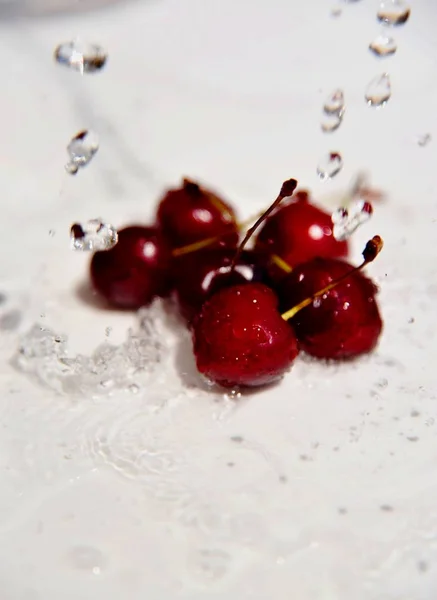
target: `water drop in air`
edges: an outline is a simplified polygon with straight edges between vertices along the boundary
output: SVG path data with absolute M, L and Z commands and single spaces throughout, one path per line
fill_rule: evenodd
M 343 91 L 340 89 L 336 89 L 329 95 L 325 102 L 323 109 L 326 114 L 342 114 L 345 109 L 345 100 Z
M 337 130 L 341 124 L 345 113 L 345 103 L 344 94 L 341 89 L 336 89 L 329 95 L 324 104 L 321 125 L 322 131 L 327 133 Z
M 397 50 L 397 44 L 393 37 L 390 36 L 383 32 L 370 43 L 369 48 L 376 56 L 383 57 L 393 55 Z
M 342 117 L 336 114 L 323 114 L 321 121 L 321 128 L 323 132 L 328 133 L 333 132 L 339 128 L 342 122 Z
M 391 84 L 389 75 L 385 73 L 374 78 L 368 85 L 365 94 L 365 98 L 368 105 L 374 107 L 379 107 L 384 106 L 391 96 Z
M 76 251 L 99 251 L 108 250 L 117 244 L 118 238 L 117 230 L 111 225 L 104 222 L 100 219 L 93 219 L 83 223 L 76 223 L 71 226 L 70 232 L 71 248 Z
M 373 213 L 373 208 L 371 204 L 363 200 L 358 200 L 352 204 L 349 208 L 341 207 L 339 208 L 332 214 L 331 218 L 333 225 L 333 234 L 336 240 L 341 241 L 347 240 L 360 226 L 369 220 Z
M 55 59 L 58 63 L 66 66 L 81 73 L 92 73 L 98 71 L 103 68 L 107 60 L 107 54 L 105 50 L 98 45 L 86 42 L 78 38 L 78 39 L 58 45 L 55 50 L 54 55 Z
M 99 142 L 97 134 L 88 130 L 83 130 L 74 136 L 66 148 L 70 158 L 69 162 L 65 166 L 66 171 L 71 174 L 77 174 L 78 170 L 88 164 L 99 149 Z
M 377 15 L 378 20 L 388 25 L 400 25 L 405 23 L 408 19 L 410 15 L 410 9 L 408 4 L 403 0 L 382 0 Z
M 317 174 L 321 180 L 326 180 L 330 179 L 336 175 L 340 172 L 343 166 L 343 162 L 342 158 L 340 154 L 336 152 L 330 152 L 321 159 L 317 167 Z

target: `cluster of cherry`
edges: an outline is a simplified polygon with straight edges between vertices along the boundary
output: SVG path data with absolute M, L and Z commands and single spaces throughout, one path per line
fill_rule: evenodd
M 238 223 L 234 209 L 216 194 L 185 178 L 180 188 L 169 190 L 159 202 L 155 225 L 149 227 L 136 225 L 119 230 L 118 244 L 108 251 L 96 252 L 92 257 L 90 269 L 93 287 L 112 306 L 127 309 L 135 309 L 147 305 L 156 297 L 174 295 L 180 310 L 192 332 L 195 357 L 199 372 L 211 380 L 225 386 L 261 386 L 277 380 L 288 370 L 300 350 L 320 359 L 346 360 L 371 351 L 376 345 L 382 330 L 382 322 L 375 298 L 377 288 L 360 270 L 374 259 L 382 247 L 382 239 L 376 236 L 366 244 L 361 265 L 355 268 L 342 259 L 348 255 L 348 241 L 337 241 L 333 235 L 331 217 L 311 202 L 307 191 L 294 192 L 298 183 L 293 179 L 285 182 L 277 199 L 257 220 L 240 243 L 240 232 L 246 224 Z M 245 249 L 251 237 L 253 249 Z

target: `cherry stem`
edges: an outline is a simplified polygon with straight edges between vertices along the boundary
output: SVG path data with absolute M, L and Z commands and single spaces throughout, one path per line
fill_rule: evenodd
M 293 268 L 277 254 L 272 254 L 270 257 L 270 261 L 283 271 L 288 274 L 293 270 Z
M 292 196 L 298 184 L 297 180 L 293 179 L 289 179 L 282 184 L 281 191 L 276 199 L 265 212 L 262 213 L 252 227 L 248 231 L 237 249 L 231 264 L 230 273 L 234 271 L 237 263 L 246 245 L 256 230 L 268 217 L 275 209 L 283 199 Z
M 381 251 L 383 247 L 383 239 L 379 236 L 375 236 L 370 240 L 368 241 L 362 254 L 364 259 L 362 263 L 328 285 L 322 289 L 316 292 L 293 307 L 281 315 L 283 319 L 287 321 L 293 318 L 299 311 L 313 303 L 318 298 L 324 295 L 336 287 L 353 274 L 361 271 L 364 267 L 375 259 Z
M 172 254 L 177 257 L 191 253 L 202 249 L 211 245 L 217 241 L 227 237 L 227 236 L 235 234 L 235 230 L 233 229 L 229 231 L 213 237 L 205 238 L 196 242 L 177 248 L 173 249 Z M 260 213 L 256 215 L 245 221 L 236 224 L 236 229 L 240 230 L 246 227 L 252 223 L 254 219 L 258 217 Z

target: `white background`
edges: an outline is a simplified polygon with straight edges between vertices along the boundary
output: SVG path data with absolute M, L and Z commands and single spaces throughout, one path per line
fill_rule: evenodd
M 435 25 L 437 6 L 433 0 L 414 2 L 410 21 L 393 31 L 399 46 L 396 56 L 379 61 L 366 48 L 381 29 L 376 20 L 377 1 L 342 4 L 343 14 L 333 19 L 334 0 L 146 0 L 80 15 L 0 22 L 0 45 L 2 65 L 0 161 L 1 202 L 0 237 L 0 289 L 10 298 L 0 311 L 19 308 L 24 314 L 19 330 L 0 333 L 0 595 L 3 600 L 224 599 L 375 600 L 432 600 L 437 586 L 437 524 L 435 331 L 436 327 L 436 114 L 437 98 Z M 97 309 L 79 299 L 75 289 L 86 276 L 88 257 L 69 251 L 68 234 L 70 223 L 102 215 L 115 225 L 152 218 L 158 194 L 185 175 L 198 177 L 224 193 L 246 217 L 273 200 L 283 180 L 294 176 L 320 199 L 345 188 L 359 169 L 369 170 L 373 183 L 387 192 L 388 198 L 354 240 L 354 259 L 358 260 L 363 242 L 376 232 L 384 236 L 386 248 L 369 271 L 379 283 L 385 331 L 377 354 L 354 364 L 332 367 L 300 362 L 279 386 L 242 399 L 236 406 L 216 394 L 186 389 L 174 360 L 176 338 L 168 332 L 169 353 L 164 372 L 136 395 L 122 392 L 99 400 L 57 394 L 19 372 L 9 363 L 23 333 L 37 321 L 69 336 L 71 352 L 90 353 L 105 337 L 105 327 L 112 326 L 111 341 L 120 342 L 135 317 Z M 110 52 L 103 72 L 83 77 L 52 62 L 54 46 L 77 35 L 101 44 Z M 65 174 L 66 144 L 83 127 L 97 130 L 102 146 L 91 164 L 74 178 Z M 321 105 L 336 86 L 344 90 L 348 107 L 342 128 L 329 136 L 320 131 Z M 365 106 L 364 90 L 371 79 L 386 70 L 392 76 L 393 96 L 380 111 Z M 321 183 L 315 174 L 318 159 L 328 150 L 341 151 L 345 168 L 333 181 Z M 415 138 L 427 132 L 434 136 L 428 147 L 419 147 Z

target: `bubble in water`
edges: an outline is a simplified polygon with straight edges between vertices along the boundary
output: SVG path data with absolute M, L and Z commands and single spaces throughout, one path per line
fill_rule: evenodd
M 397 44 L 393 37 L 389 36 L 387 33 L 383 32 L 378 36 L 370 43 L 369 48 L 375 55 L 382 57 L 393 55 L 397 50 Z
M 330 152 L 321 159 L 317 167 L 317 174 L 321 180 L 327 180 L 333 177 L 338 174 L 341 170 L 343 166 L 343 162 L 342 158 L 340 154 L 336 152 Z
M 417 144 L 422 147 L 424 147 L 428 145 L 431 142 L 432 138 L 431 134 L 427 133 L 425 134 L 419 135 L 417 138 Z
M 56 62 L 81 73 L 92 73 L 101 70 L 105 64 L 108 56 L 106 51 L 99 45 L 89 43 L 78 38 L 75 40 L 58 45 L 54 52 L 54 57 Z
M 65 170 L 70 174 L 75 175 L 80 168 L 84 167 L 88 164 L 99 149 L 99 142 L 97 134 L 88 130 L 82 130 L 74 136 L 68 145 L 67 150 L 70 160 L 65 166 Z
M 108 250 L 116 245 L 118 241 L 118 234 L 116 229 L 111 225 L 106 223 L 100 219 L 93 219 L 81 224 L 77 222 L 71 226 L 70 231 L 71 249 L 77 251 L 99 251 Z
M 241 393 L 240 388 L 236 387 L 231 389 L 224 394 L 224 399 L 227 400 L 237 400 L 241 397 Z
M 382 0 L 377 15 L 378 20 L 388 25 L 400 25 L 405 23 L 408 19 L 410 15 L 410 9 L 408 4 L 403 0 Z
M 370 203 L 362 200 L 358 200 L 347 209 L 343 207 L 338 209 L 332 214 L 331 218 L 333 225 L 333 236 L 339 241 L 343 241 L 347 239 L 363 224 L 369 220 L 373 212 L 373 208 Z
M 384 106 L 391 96 L 391 83 L 389 75 L 385 73 L 376 77 L 371 81 L 367 87 L 365 94 L 365 98 L 368 105 L 374 107 L 379 107 Z

